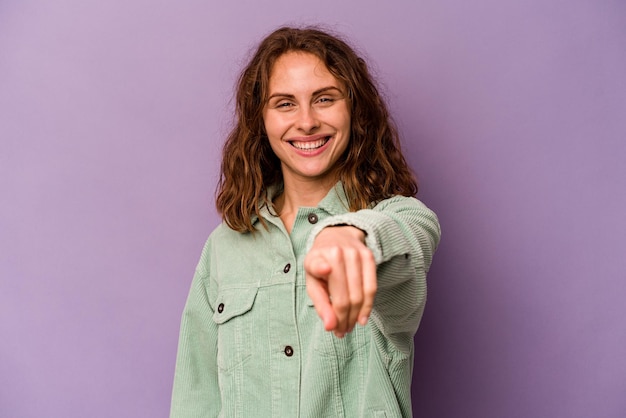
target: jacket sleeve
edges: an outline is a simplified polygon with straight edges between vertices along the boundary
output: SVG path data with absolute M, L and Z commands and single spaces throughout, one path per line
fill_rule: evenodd
M 432 262 L 432 258 L 440 239 L 440 226 L 436 215 L 421 202 L 413 197 L 396 196 L 382 201 L 372 208 L 333 216 L 319 223 L 312 232 L 309 242 L 309 249 L 315 236 L 325 227 L 337 225 L 352 225 L 366 232 L 366 244 L 373 253 L 377 266 L 378 288 L 370 321 L 394 347 L 405 354 L 409 354 L 412 339 L 419 325 L 426 300 L 426 275 Z
M 209 256 L 210 246 L 207 242 L 194 276 L 184 311 L 182 316 L 170 414 L 170 418 L 213 417 L 217 417 L 220 410 L 221 401 L 218 387 L 217 360 L 217 326 L 212 319 L 213 311 L 207 291 L 209 276 Z

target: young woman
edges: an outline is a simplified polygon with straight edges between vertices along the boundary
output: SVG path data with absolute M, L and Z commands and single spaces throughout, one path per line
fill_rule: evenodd
M 225 143 L 216 204 L 225 221 L 209 236 L 196 271 L 182 320 L 171 412 L 171 417 L 411 417 L 410 387 L 413 362 L 413 338 L 420 321 L 426 298 L 426 275 L 441 234 L 436 215 L 414 197 L 418 187 L 401 153 L 397 133 L 364 61 L 343 40 L 317 29 L 280 28 L 263 40 L 239 79 L 236 101 L 236 125 Z

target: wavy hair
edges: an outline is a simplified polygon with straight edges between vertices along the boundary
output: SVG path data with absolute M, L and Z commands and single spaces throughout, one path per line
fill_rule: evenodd
M 230 228 L 240 232 L 255 232 L 252 215 L 257 215 L 265 227 L 260 211 L 263 206 L 271 207 L 268 195 L 268 187 L 282 183 L 281 163 L 272 150 L 264 128 L 263 109 L 267 100 L 270 74 L 274 64 L 279 57 L 287 52 L 296 51 L 311 53 L 320 59 L 332 74 L 345 85 L 351 114 L 351 135 L 348 147 L 341 160 L 338 173 L 349 202 L 349 210 L 356 211 L 394 195 L 414 196 L 417 192 L 417 183 L 402 154 L 397 130 L 364 60 L 344 41 L 338 37 L 316 28 L 295 28 L 283 27 L 273 32 L 262 41 L 238 80 L 235 101 L 235 125 L 228 136 L 223 149 L 220 178 L 217 188 L 216 205 L 224 220 Z

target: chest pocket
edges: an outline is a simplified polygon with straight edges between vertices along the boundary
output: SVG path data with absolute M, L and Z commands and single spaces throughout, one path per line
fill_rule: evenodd
M 217 361 L 218 367 L 224 371 L 229 371 L 245 363 L 250 357 L 252 353 L 252 343 L 253 317 L 252 310 L 258 290 L 257 286 L 250 288 L 233 288 L 221 290 L 218 294 L 212 319 L 218 326 L 218 344 Z

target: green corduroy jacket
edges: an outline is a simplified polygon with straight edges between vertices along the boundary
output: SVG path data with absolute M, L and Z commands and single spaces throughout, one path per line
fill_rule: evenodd
M 412 415 L 410 389 L 413 364 L 413 339 L 421 319 L 426 299 L 426 275 L 440 238 L 440 228 L 436 215 L 417 199 L 399 196 L 384 200 L 369 209 L 349 213 L 343 186 L 339 182 L 316 207 L 300 208 L 289 235 L 280 219 L 264 207 L 262 214 L 269 229 L 258 224 L 257 233 L 239 233 L 222 224 L 210 236 L 204 248 L 194 276 L 182 319 L 171 407 L 171 418 L 212 417 L 408 417 Z M 306 291 L 303 260 L 315 236 L 322 228 L 339 224 L 353 225 L 366 232 L 366 244 L 373 252 L 377 265 L 378 289 L 372 313 L 366 326 L 358 325 L 341 340 L 325 330 Z

